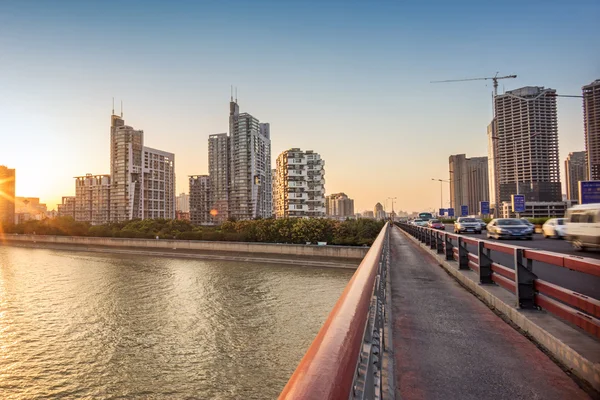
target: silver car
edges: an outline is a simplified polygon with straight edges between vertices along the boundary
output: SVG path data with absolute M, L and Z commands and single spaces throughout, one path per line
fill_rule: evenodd
M 460 217 L 455 221 L 454 226 L 454 233 L 461 233 L 466 232 L 481 233 L 482 229 L 480 223 L 475 218 L 467 217 Z
M 515 218 L 499 218 L 497 219 L 493 219 L 487 226 L 487 238 L 504 239 L 523 239 L 532 240 L 534 228 L 526 224 L 523 220 Z

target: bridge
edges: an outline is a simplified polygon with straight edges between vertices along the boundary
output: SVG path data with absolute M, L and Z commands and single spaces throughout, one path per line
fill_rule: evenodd
M 380 233 L 332 310 L 324 324 L 280 395 L 280 399 L 577 399 L 599 398 L 600 390 L 600 300 L 591 296 L 600 290 L 600 260 L 538 250 L 404 224 L 392 225 L 388 223 Z M 593 293 L 584 294 L 572 290 L 574 284 Z

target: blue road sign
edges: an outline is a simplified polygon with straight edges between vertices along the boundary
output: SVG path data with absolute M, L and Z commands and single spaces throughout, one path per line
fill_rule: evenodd
M 600 181 L 579 181 L 579 203 L 582 204 L 600 203 Z
M 438 215 L 439 214 L 440 215 L 444 215 L 444 214 L 446 210 L 444 208 L 440 208 L 439 211 Z
M 469 213 L 468 205 L 461 205 L 461 216 L 467 216 Z
M 483 215 L 489 215 L 490 213 L 490 205 L 489 201 L 481 201 L 480 204 L 480 213 Z
M 447 213 L 449 217 L 453 217 L 454 215 L 454 208 L 448 208 L 447 211 Z
M 518 213 L 525 212 L 525 196 L 523 195 L 511 195 L 512 205 L 512 211 Z

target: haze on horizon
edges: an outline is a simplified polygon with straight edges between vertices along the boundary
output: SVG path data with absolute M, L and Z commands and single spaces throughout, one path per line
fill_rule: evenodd
M 17 196 L 39 197 L 52 209 L 62 196 L 74 194 L 74 175 L 109 173 L 109 143 L 111 99 L 123 100 L 125 123 L 145 132 L 145 145 L 176 154 L 177 193 L 188 192 L 187 175 L 207 173 L 207 143 L 209 134 L 227 132 L 230 85 L 237 85 L 240 110 L 271 124 L 273 168 L 278 153 L 293 147 L 315 150 L 326 160 L 326 194 L 343 191 L 355 200 L 356 213 L 397 196 L 396 209 L 415 211 L 440 207 L 440 186 L 430 178 L 448 179 L 448 155 L 466 153 L 468 157 L 487 156 L 486 128 L 492 116 L 491 82 L 479 81 L 430 85 L 429 81 L 514 74 L 519 78 L 500 82 L 500 92 L 526 86 L 548 86 L 563 94 L 581 94 L 581 87 L 600 77 L 600 56 L 598 49 L 600 2 L 589 0 L 575 3 L 538 1 L 493 3 L 431 1 L 426 3 L 313 1 L 296 2 L 258 1 L 230 1 L 225 3 L 133 1 L 124 5 L 115 1 L 63 1 L 59 3 L 8 1 L 0 3 L 0 164 L 17 170 Z M 558 104 L 561 179 L 564 187 L 564 160 L 569 152 L 584 150 L 581 99 L 560 98 Z M 448 202 L 448 187 L 444 184 L 444 204 Z

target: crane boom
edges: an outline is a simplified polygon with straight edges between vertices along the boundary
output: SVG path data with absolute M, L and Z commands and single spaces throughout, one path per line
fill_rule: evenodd
M 494 95 L 496 96 L 497 94 L 498 82 L 499 79 L 504 79 L 517 78 L 517 75 L 510 75 L 498 77 L 497 75 L 493 77 L 473 78 L 450 80 L 430 81 L 430 83 L 438 83 L 459 82 L 465 81 L 486 80 L 493 80 L 494 90 Z

